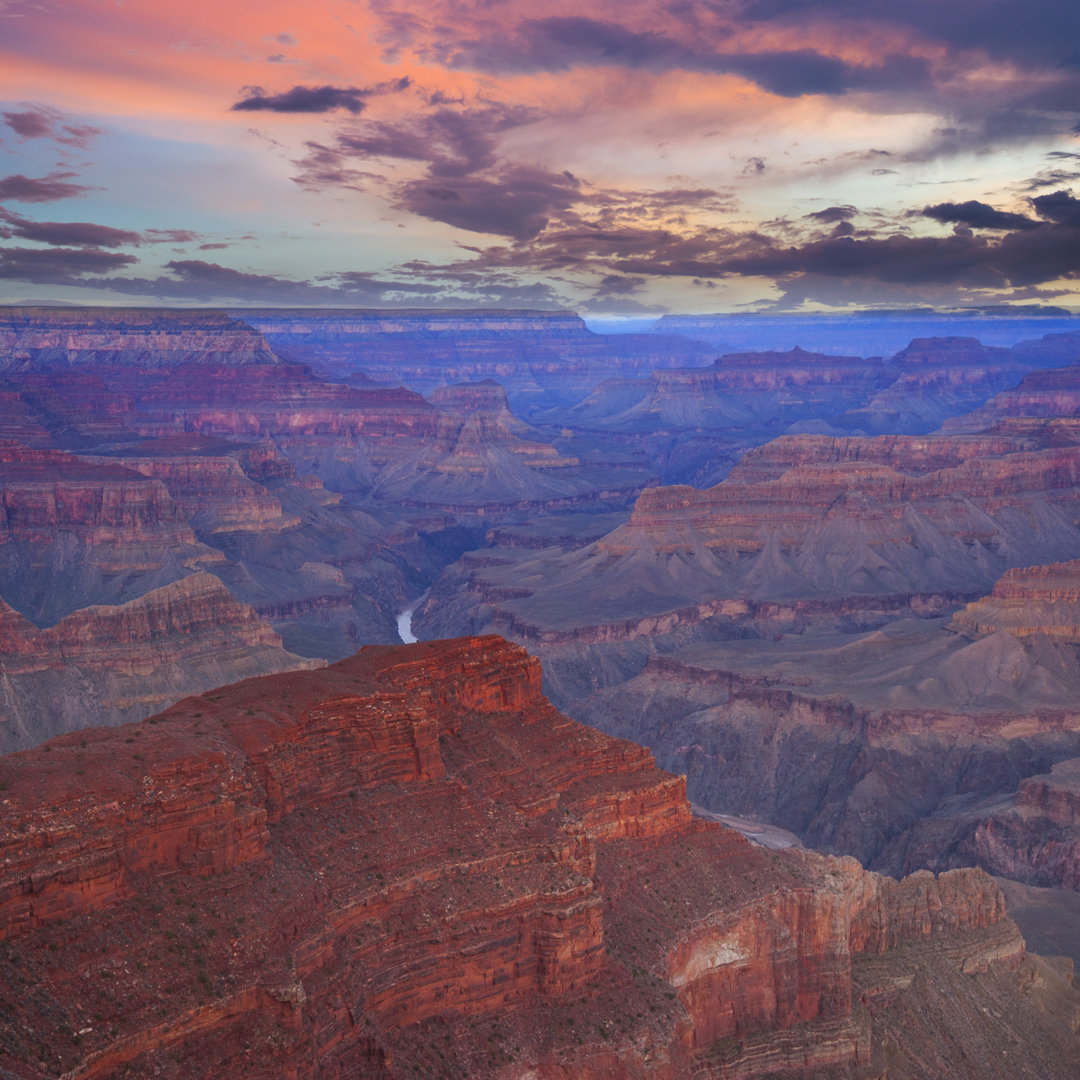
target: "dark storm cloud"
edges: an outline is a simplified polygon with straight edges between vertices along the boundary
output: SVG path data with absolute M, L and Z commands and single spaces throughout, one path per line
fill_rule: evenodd
M 1023 215 L 998 210 L 987 204 L 973 200 L 962 203 L 943 203 L 924 207 L 920 213 L 924 216 L 940 222 L 958 224 L 973 228 L 1007 231 L 1038 228 L 1037 222 Z
M 1072 228 L 1080 228 L 1080 201 L 1064 189 L 1050 194 L 1036 197 L 1030 200 L 1040 216 L 1062 225 Z
M 548 18 L 522 21 L 514 35 L 496 35 L 483 39 L 460 41 L 435 46 L 435 55 L 449 67 L 508 73 L 523 71 L 563 71 L 574 67 L 614 66 L 658 72 L 675 70 L 740 76 L 781 97 L 796 97 L 809 94 L 840 95 L 852 89 L 882 89 L 927 81 L 929 68 L 922 58 L 890 55 L 875 67 L 862 68 L 809 48 L 782 51 L 728 52 L 689 46 L 663 34 L 633 31 L 619 24 L 580 16 Z
M 597 289 L 596 297 L 617 297 L 627 296 L 640 291 L 647 283 L 647 279 L 639 277 L 635 278 L 613 274 L 609 274 L 602 279 Z
M 602 291 L 614 294 L 621 281 L 658 277 L 683 277 L 703 283 L 736 276 L 771 278 L 788 297 L 828 297 L 831 303 L 844 296 L 843 282 L 856 284 L 861 294 L 886 287 L 900 295 L 943 294 L 971 288 L 1023 291 L 1060 279 L 1080 278 L 1080 201 L 1064 190 L 1031 201 L 1042 222 L 1015 214 L 1012 229 L 1003 229 L 994 207 L 943 204 L 942 218 L 991 221 L 1001 236 L 975 234 L 967 227 L 947 237 L 876 234 L 855 230 L 847 219 L 855 211 L 836 206 L 807 216 L 812 222 L 837 223 L 830 236 L 808 234 L 801 239 L 785 218 L 753 232 L 708 227 L 694 231 L 632 227 L 603 229 L 582 220 L 576 227 L 552 227 L 537 236 L 511 246 L 474 249 L 475 259 L 454 265 L 455 272 L 595 273 L 604 275 Z M 796 238 L 794 243 L 781 240 L 789 234 Z
M 759 250 L 714 261 L 711 276 L 762 275 L 783 281 L 797 274 L 837 278 L 870 278 L 885 284 L 922 285 L 931 284 L 982 287 L 1026 286 L 1080 276 L 1080 246 L 1073 228 L 1058 224 L 1044 224 L 1008 233 L 998 241 L 967 234 L 944 237 L 914 237 L 899 235 L 873 239 L 831 238 L 784 249 L 766 241 Z
M 90 248 L 48 248 L 44 249 L 10 248 L 0 250 L 0 278 L 39 284 L 86 284 L 87 275 L 108 273 L 136 262 L 136 258 L 130 255 Z
M 427 218 L 475 232 L 502 235 L 518 240 L 530 240 L 546 228 L 552 215 L 567 208 L 580 198 L 579 186 L 564 174 L 552 173 L 541 169 L 518 165 L 507 167 L 490 178 L 468 177 L 436 183 L 426 179 L 406 183 L 398 189 L 398 207 Z
M 890 0 L 748 0 L 741 7 L 742 20 L 791 23 L 799 21 L 847 20 L 870 21 L 908 27 L 957 49 L 982 49 L 991 56 L 1019 60 L 1049 68 L 1076 68 L 1078 64 L 1077 35 L 1077 9 L 1074 0 L 1031 0 L 1020 8 L 1006 0 L 968 0 L 964 3 L 942 3 L 938 0 L 905 0 L 904 4 Z
M 57 246 L 101 247 L 108 248 L 129 244 L 139 244 L 142 238 L 137 232 L 84 222 L 36 222 L 0 209 L 0 236 L 6 239 L 15 238 Z
M 30 178 L 20 174 L 16 174 L 0 179 L 0 201 L 7 200 L 39 203 L 56 201 L 83 195 L 92 189 L 87 186 L 71 182 L 70 178 L 77 174 L 66 172 L 54 172 L 43 178 Z
M 323 86 L 311 87 L 297 85 L 287 91 L 274 95 L 269 95 L 260 87 L 247 88 L 247 96 L 230 106 L 232 111 L 268 111 L 280 113 L 318 114 L 343 109 L 355 115 L 360 113 L 366 106 L 366 98 L 379 94 L 406 89 L 411 84 L 407 76 L 392 82 L 369 88 Z

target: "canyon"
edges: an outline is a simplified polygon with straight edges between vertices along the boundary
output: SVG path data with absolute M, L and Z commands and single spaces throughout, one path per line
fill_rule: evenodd
M 1080 1063 L 1074 1030 L 1080 998 L 1067 969 L 1028 955 L 995 883 L 978 869 L 916 874 L 899 881 L 865 871 L 852 859 L 758 848 L 730 828 L 692 817 L 683 779 L 657 769 L 648 751 L 575 723 L 554 710 L 541 692 L 541 666 L 519 646 L 490 636 L 365 650 L 326 669 L 260 677 L 183 701 L 141 723 L 64 735 L 0 760 L 0 963 L 7 992 L 0 1013 L 0 1067 L 17 1080 L 195 1076 L 514 1077 L 837 1077 L 948 1075 L 960 1078 L 1066 1076 Z
M 713 487 L 659 486 L 642 491 L 630 516 L 608 532 L 529 545 L 503 532 L 446 571 L 412 620 L 421 638 L 456 632 L 500 632 L 526 644 L 544 663 L 546 686 L 558 706 L 585 723 L 651 747 L 663 767 L 687 774 L 690 797 L 707 810 L 780 826 L 816 849 L 851 855 L 885 873 L 975 865 L 1031 885 L 1077 888 L 1074 823 L 1054 817 L 1078 746 L 1080 659 L 1076 649 L 1077 453 L 1075 402 L 1068 392 L 1075 367 L 1030 376 L 940 434 L 874 436 L 787 434 L 748 450 Z M 904 356 L 911 366 L 927 363 L 927 343 L 914 342 Z M 946 355 L 979 353 L 954 340 L 941 345 Z M 1028 386 L 1054 388 L 1032 406 Z
M 887 318 L 874 325 L 804 320 L 805 339 L 790 341 L 791 320 L 661 320 L 651 333 L 597 334 L 570 312 L 4 310 L 0 319 L 0 754 L 5 979 L 26 991 L 0 1013 L 1 1070 L 14 1077 L 273 1076 L 727 1077 L 1042 1076 L 1075 1072 L 1075 1003 L 1068 960 L 1028 957 L 992 873 L 1042 950 L 1080 959 L 1065 913 L 1080 890 L 1080 418 L 1080 336 L 1068 319 Z M 722 816 L 762 841 L 786 830 L 771 852 L 712 822 Z

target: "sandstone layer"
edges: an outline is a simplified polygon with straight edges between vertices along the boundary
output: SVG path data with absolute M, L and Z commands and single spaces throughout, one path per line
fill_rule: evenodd
M 763 851 L 730 830 L 691 818 L 682 780 L 657 769 L 646 751 L 567 721 L 540 694 L 540 666 L 519 648 L 489 637 L 365 651 L 324 671 L 251 680 L 180 704 L 145 724 L 72 735 L 0 760 L 0 936 L 5 992 L 0 1017 L 0 1063 L 17 1080 L 105 1077 L 466 1077 L 851 1077 L 882 1076 L 888 1040 L 918 1029 L 947 1074 L 963 1078 L 1065 1075 L 1076 1066 L 1075 992 L 1030 961 L 991 878 L 970 869 L 895 881 L 864 872 L 853 860 Z M 934 1014 L 919 1005 L 927 977 L 954 1005 Z M 1000 1049 L 1022 1033 L 1029 1042 L 1022 1065 L 1000 1063 Z M 1010 1019 L 980 1019 L 978 1004 L 992 1001 Z M 1043 997 L 1023 991 L 1043 977 Z
M 1026 638 L 1041 634 L 1057 641 L 1080 645 L 1080 559 L 1067 562 L 1011 569 L 998 580 L 988 596 L 969 604 L 953 616 L 952 625 L 959 630 L 978 637 L 1004 630 L 1015 638 Z
M 166 368 L 196 360 L 229 366 L 251 363 L 273 363 L 277 360 L 264 339 L 247 324 L 225 312 L 153 309 L 33 308 L 12 307 L 0 312 L 0 371 L 18 371 L 46 366 L 77 367 L 119 364 L 143 369 Z
M 120 605 L 84 607 L 42 631 L 0 601 L 0 750 L 5 753 L 26 747 L 64 731 L 143 718 L 185 696 L 251 676 L 323 665 L 285 651 L 280 636 L 248 606 L 237 601 L 214 575 L 200 571 Z
M 533 642 L 614 641 L 653 635 L 716 616 L 789 628 L 806 619 L 940 611 L 987 592 L 1006 567 L 1074 558 L 1080 553 L 1080 523 L 1074 511 L 1080 488 L 1080 444 L 1048 444 L 1038 430 L 1023 435 L 850 437 L 786 436 L 747 453 L 724 481 L 704 491 L 684 486 L 652 488 L 640 494 L 629 521 L 587 548 L 531 554 L 511 551 L 486 552 L 457 567 L 433 593 L 420 617 L 429 634 L 446 633 L 467 611 L 473 627 L 487 626 Z

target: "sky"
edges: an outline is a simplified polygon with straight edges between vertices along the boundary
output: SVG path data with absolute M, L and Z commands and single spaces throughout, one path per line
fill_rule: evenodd
M 302 5 L 292 0 L 0 0 L 0 302 L 393 307 L 569 307 L 591 315 L 1043 305 L 1080 309 L 1080 4 L 1072 0 L 653 0 L 338 0 Z

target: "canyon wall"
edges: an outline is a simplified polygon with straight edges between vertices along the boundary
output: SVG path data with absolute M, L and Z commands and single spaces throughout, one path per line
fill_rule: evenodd
M 473 1077 L 872 1077 L 882 1073 L 888 1024 L 910 1031 L 923 967 L 960 1002 L 974 992 L 1011 1009 L 1005 1032 L 942 1015 L 930 1033 L 957 1078 L 1016 1075 L 983 1067 L 982 1055 L 1025 1026 L 1035 1068 L 1069 1070 L 1077 1063 L 1075 1035 L 1053 1012 L 1019 992 L 1038 973 L 988 876 L 971 869 L 894 881 L 864 872 L 853 860 L 757 849 L 730 829 L 692 819 L 681 779 L 656 769 L 648 752 L 574 723 L 556 712 L 540 693 L 540 666 L 520 648 L 492 637 L 392 648 L 372 647 L 327 669 L 253 679 L 179 704 L 140 725 L 76 733 L 0 760 L 0 963 L 8 993 L 0 1023 L 0 1064 L 18 1080 L 135 1076 L 187 1077 L 467 1075 Z M 1053 985 L 1060 1012 L 1080 1002 L 1060 979 Z

